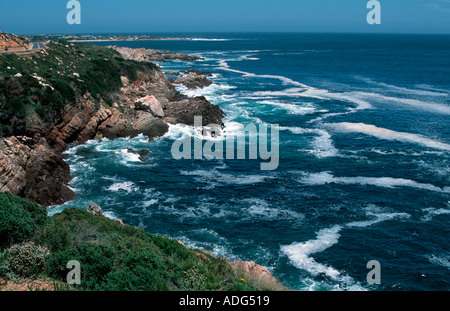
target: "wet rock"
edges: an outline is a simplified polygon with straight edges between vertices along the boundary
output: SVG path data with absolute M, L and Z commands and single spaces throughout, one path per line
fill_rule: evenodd
M 139 151 L 138 154 L 142 157 L 146 156 L 150 154 L 150 151 L 146 149 L 143 149 Z

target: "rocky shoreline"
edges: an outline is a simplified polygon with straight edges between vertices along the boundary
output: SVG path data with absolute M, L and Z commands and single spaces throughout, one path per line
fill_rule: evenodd
M 117 101 L 110 106 L 95 101 L 88 93 L 77 99 L 76 105 L 67 105 L 58 121 L 49 128 L 36 126 L 25 136 L 0 137 L 0 192 L 7 191 L 46 206 L 63 203 L 72 199 L 75 195 L 68 185 L 71 179 L 70 168 L 64 160 L 62 153 L 69 144 L 78 143 L 82 144 L 91 139 L 104 137 L 110 139 L 122 137 L 133 137 L 143 133 L 151 139 L 164 135 L 168 130 L 168 124 L 180 123 L 193 125 L 194 116 L 202 116 L 205 124 L 221 124 L 224 113 L 218 106 L 212 104 L 204 97 L 189 98 L 175 90 L 174 81 L 169 80 L 161 70 L 155 69 L 151 74 L 138 71 L 136 80 L 130 81 L 126 76 L 120 77 L 123 87 L 116 94 Z M 121 54 L 124 59 L 147 62 L 169 59 L 195 60 L 199 58 L 186 55 L 152 50 L 111 47 Z

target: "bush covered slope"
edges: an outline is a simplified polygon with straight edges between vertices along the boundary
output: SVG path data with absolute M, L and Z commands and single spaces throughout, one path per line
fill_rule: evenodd
M 37 53 L 29 58 L 20 57 L 14 54 L 0 54 L 0 125 L 0 136 L 26 135 L 33 125 L 40 125 L 44 127 L 57 119 L 65 105 L 76 105 L 76 99 L 86 94 L 90 94 L 96 101 L 101 99 L 108 104 L 112 104 L 114 97 L 114 93 L 118 91 L 122 85 L 120 76 L 128 77 L 132 82 L 136 78 L 137 72 L 151 72 L 157 67 L 152 63 L 148 63 L 125 60 L 114 50 L 99 46 L 79 43 L 71 43 L 60 41 L 48 45 L 47 50 Z
M 81 209 L 67 209 L 60 213 L 48 218 L 45 208 L 5 192 L 0 194 L 0 278 L 35 277 L 44 277 L 65 283 L 69 270 L 65 267 L 70 260 L 78 260 L 81 265 L 81 285 L 70 285 L 73 290 L 132 290 L 136 291 L 147 290 L 260 290 L 269 289 L 260 284 L 257 285 L 243 279 L 244 275 L 237 275 L 225 259 L 214 257 L 202 251 L 188 249 L 177 241 L 145 232 L 141 229 L 130 226 L 123 226 L 113 220 L 100 216 L 94 216 Z M 30 269 L 30 264 L 37 269 Z

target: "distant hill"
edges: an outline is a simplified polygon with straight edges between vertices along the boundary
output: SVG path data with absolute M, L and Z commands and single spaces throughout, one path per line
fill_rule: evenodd
M 17 35 L 7 33 L 0 31 L 0 51 L 4 51 L 6 47 L 7 48 L 12 51 L 16 50 L 20 50 L 24 49 L 28 46 L 29 42 L 23 38 L 16 36 Z

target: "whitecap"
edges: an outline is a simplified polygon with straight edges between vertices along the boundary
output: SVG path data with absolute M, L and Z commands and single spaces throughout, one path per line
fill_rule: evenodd
M 367 78 L 361 78 L 361 81 L 362 80 L 369 84 L 374 85 L 380 86 L 387 89 L 403 94 L 410 94 L 424 96 L 433 96 L 444 97 L 449 95 L 447 90 L 440 90 L 439 93 L 438 91 L 437 93 L 435 88 L 433 92 L 432 89 L 428 88 L 430 90 L 410 89 L 410 88 L 395 86 L 397 85 L 387 84 L 388 83 L 374 81 L 373 79 Z M 428 89 L 426 85 L 416 85 L 417 88 L 426 89 Z
M 287 256 L 295 267 L 308 272 L 313 276 L 324 275 L 334 281 L 342 283 L 334 286 L 335 290 L 347 289 L 348 290 L 365 290 L 362 286 L 351 277 L 331 266 L 316 262 L 311 255 L 322 252 L 338 243 L 341 236 L 341 231 L 346 228 L 359 227 L 367 227 L 380 222 L 397 218 L 409 218 L 411 215 L 404 213 L 380 213 L 380 209 L 376 206 L 371 205 L 366 208 L 367 215 L 375 219 L 364 221 L 350 222 L 343 225 L 337 225 L 327 228 L 319 230 L 316 234 L 316 238 L 303 242 L 298 242 L 287 245 L 281 247 L 281 251 Z
M 425 222 L 432 220 L 432 219 L 434 216 L 443 215 L 449 215 L 450 213 L 450 209 L 438 208 L 440 209 L 434 208 L 427 208 L 423 210 L 425 213 L 425 215 L 421 217 L 421 220 Z
M 212 100 L 219 94 L 223 92 L 229 90 L 234 89 L 237 87 L 231 85 L 214 83 L 210 85 L 203 88 L 189 88 L 184 85 L 180 84 L 175 84 L 177 91 L 192 98 L 192 97 L 205 96 L 208 100 Z
M 115 150 L 115 153 L 119 155 L 120 155 L 122 164 L 126 165 L 130 163 L 142 163 L 142 161 L 140 159 L 140 155 L 136 153 L 132 152 L 129 152 L 128 149 L 122 149 L 118 150 Z
M 272 176 L 264 175 L 248 175 L 244 174 L 240 175 L 236 175 L 228 174 L 217 171 L 217 168 L 212 168 L 214 169 L 208 170 L 179 171 L 181 175 L 190 176 L 196 176 L 196 180 L 200 182 L 205 182 L 209 184 L 209 188 L 213 188 L 217 185 L 247 185 L 259 183 L 263 183 L 268 179 L 274 178 Z
M 426 256 L 431 263 L 437 265 L 447 268 L 449 271 L 450 269 L 450 263 L 449 256 L 439 256 L 432 254 L 427 256 Z
M 115 220 L 119 218 L 118 217 L 116 213 L 112 211 L 103 211 L 103 214 L 101 214 L 107 218 Z
M 232 39 L 215 38 L 185 38 L 186 40 L 195 41 L 210 41 L 212 42 L 217 41 L 221 42 L 222 41 L 231 41 Z
M 324 274 L 333 280 L 338 281 L 342 279 L 341 272 L 334 268 L 317 262 L 311 256 L 312 254 L 321 252 L 338 243 L 342 226 L 337 225 L 330 228 L 322 229 L 316 234 L 316 238 L 305 242 L 294 243 L 290 245 L 282 246 L 281 251 L 290 259 L 294 266 L 302 270 L 306 270 L 315 277 L 320 274 Z
M 314 134 L 315 136 L 312 142 L 311 140 L 312 149 L 308 150 L 303 150 L 312 153 L 319 158 L 332 157 L 339 156 L 339 151 L 335 147 L 332 139 L 330 134 L 326 131 L 322 129 L 311 128 L 289 127 L 279 127 L 280 130 L 285 130 L 289 131 L 294 134 L 304 135 L 305 134 Z
M 132 182 L 130 181 L 126 181 L 124 182 L 117 182 L 106 188 L 106 190 L 115 192 L 119 191 L 123 191 L 128 192 L 128 193 L 137 191 L 138 187 Z
M 313 114 L 317 112 L 315 107 L 311 107 L 310 104 L 305 104 L 299 105 L 287 102 L 283 102 L 275 101 L 263 100 L 265 101 L 259 101 L 258 104 L 263 105 L 269 105 L 277 108 L 282 109 L 288 112 L 288 114 L 301 115 Z
M 408 179 L 387 177 L 364 177 L 360 176 L 356 177 L 338 177 L 334 176 L 329 172 L 321 172 L 319 173 L 303 173 L 303 177 L 301 177 L 299 181 L 308 185 L 322 185 L 331 183 L 349 185 L 367 185 L 388 188 L 406 187 L 437 192 L 444 193 L 450 193 L 450 187 L 441 188 L 431 184 L 425 183 L 420 183 L 416 181 Z
M 371 211 L 371 206 L 367 207 L 367 211 L 366 215 L 371 217 L 372 219 L 361 221 L 357 221 L 346 223 L 347 224 L 344 226 L 350 227 L 361 227 L 359 228 L 367 227 L 371 226 L 375 224 L 389 220 L 392 220 L 397 218 L 401 218 L 406 219 L 411 217 L 411 215 L 406 213 L 382 213 Z
M 430 148 L 443 150 L 450 151 L 450 144 L 445 143 L 434 140 L 418 134 L 414 134 L 405 132 L 398 132 L 391 130 L 379 127 L 372 125 L 361 123 L 353 123 L 343 122 L 341 123 L 329 123 L 325 125 L 334 129 L 337 131 L 349 133 L 361 133 L 372 136 L 377 138 L 382 139 L 405 142 L 422 145 Z
M 304 219 L 304 214 L 288 209 L 280 208 L 278 205 L 274 206 L 270 204 L 266 201 L 262 199 L 256 198 L 252 198 L 250 199 L 246 199 L 240 200 L 240 205 L 243 203 L 250 206 L 245 208 L 244 209 L 245 213 L 253 217 L 261 218 L 269 220 L 295 219 L 297 221 Z
M 233 69 L 228 65 L 227 60 L 220 60 L 218 69 L 231 72 L 242 74 L 245 77 L 254 77 L 259 78 L 274 79 L 282 81 L 282 84 L 299 86 L 306 89 L 308 88 L 308 86 L 302 83 L 295 81 L 290 78 L 284 76 L 274 75 L 260 75 L 253 73 L 237 70 Z

